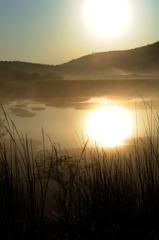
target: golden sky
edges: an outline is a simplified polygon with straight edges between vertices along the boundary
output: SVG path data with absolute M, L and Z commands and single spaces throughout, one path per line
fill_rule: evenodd
M 49 64 L 60 64 L 94 52 L 101 52 L 113 50 L 121 50 L 135 48 L 159 41 L 159 29 L 158 25 L 159 21 L 159 0 L 69 0 L 6 0 L 8 1 L 0 0 L 0 60 L 7 61 L 22 61 Z

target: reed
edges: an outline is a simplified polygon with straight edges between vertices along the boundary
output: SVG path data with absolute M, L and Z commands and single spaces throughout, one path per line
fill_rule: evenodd
M 151 117 L 147 115 L 145 127 L 145 137 L 134 136 L 133 149 L 130 153 L 123 153 L 118 147 L 114 150 L 99 148 L 97 144 L 90 148 L 87 146 L 87 142 L 83 143 L 83 148 L 79 156 L 71 156 L 65 151 L 61 150 L 59 145 L 50 143 L 50 150 L 46 149 L 44 133 L 43 131 L 43 149 L 35 154 L 30 140 L 26 137 L 21 136 L 13 122 L 7 116 L 3 110 L 5 122 L 3 130 L 8 136 L 11 141 L 7 145 L 5 141 L 6 137 L 1 134 L 0 149 L 0 222 L 1 226 L 0 235 L 2 239 L 159 239 L 158 223 L 159 219 L 159 133 L 158 114 L 154 114 L 151 105 L 147 106 L 145 102 L 145 108 L 149 107 L 152 111 Z
M 17 129 L 11 119 L 8 118 L 3 108 L 5 124 L 3 123 L 2 137 L 4 132 L 9 139 L 9 143 L 10 144 L 6 143 L 6 139 L 1 137 L 0 146 L 0 209 L 1 213 L 0 217 L 1 229 L 0 234 L 3 239 L 35 239 L 40 233 L 41 226 L 43 225 L 46 200 L 46 197 L 48 189 L 48 185 L 50 178 L 49 173 L 46 173 L 45 164 L 45 149 L 41 152 L 34 156 L 34 152 L 32 148 L 32 141 L 28 140 L 27 135 L 25 138 L 18 133 Z

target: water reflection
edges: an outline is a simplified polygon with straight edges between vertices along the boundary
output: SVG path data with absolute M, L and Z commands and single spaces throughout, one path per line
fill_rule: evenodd
M 124 139 L 128 138 L 133 135 L 132 134 L 132 130 L 133 122 L 134 117 L 132 112 L 122 108 L 123 107 L 115 106 L 110 106 L 106 107 L 100 107 L 90 113 L 88 118 L 87 121 L 87 127 L 88 135 L 95 141 L 99 143 L 103 146 L 111 146 L 122 145 L 124 140 Z
M 107 98 L 88 98 L 85 99 L 81 98 L 64 98 L 40 99 L 35 101 L 31 100 L 18 100 L 12 101 L 4 105 L 5 109 L 15 124 L 19 132 L 25 134 L 30 138 L 40 140 L 42 143 L 42 129 L 43 127 L 45 132 L 53 142 L 59 142 L 62 148 L 72 148 L 76 147 L 74 140 L 77 141 L 77 135 L 82 139 L 81 133 L 85 135 L 87 140 L 88 136 L 91 141 L 101 143 L 102 146 L 113 146 L 126 144 L 128 139 L 130 139 L 136 133 L 140 136 L 144 136 L 146 124 L 148 123 L 147 118 L 151 119 L 151 109 L 145 111 L 145 105 L 151 103 L 148 98 L 146 103 L 141 99 L 125 101 L 113 101 Z M 154 103 L 157 110 L 159 107 L 158 100 Z M 136 132 L 136 123 L 138 129 Z M 47 136 L 45 140 L 47 141 Z

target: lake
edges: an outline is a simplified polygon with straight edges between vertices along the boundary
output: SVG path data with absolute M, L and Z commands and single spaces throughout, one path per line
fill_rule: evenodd
M 128 145 L 132 143 L 133 137 L 145 135 L 145 130 L 152 119 L 152 107 L 156 114 L 159 108 L 158 93 L 158 80 L 111 80 L 106 81 L 102 80 L 84 81 L 63 81 L 59 83 L 58 81 L 48 82 L 18 83 L 7 82 L 4 88 L 1 101 L 7 114 L 12 120 L 16 126 L 19 133 L 25 137 L 27 135 L 28 139 L 35 140 L 40 148 L 42 141 L 42 128 L 45 134 L 45 141 L 48 147 L 51 142 L 60 144 L 61 148 L 73 148 L 80 147 L 89 139 L 89 145 L 98 144 L 103 147 L 110 147 Z M 12 88 L 12 92 L 8 93 L 10 88 Z
M 45 136 L 45 143 L 48 148 L 50 145 L 50 141 L 53 143 L 58 143 L 62 149 L 74 148 L 83 146 L 85 142 L 89 139 L 88 145 L 92 146 L 92 145 L 97 144 L 103 147 L 110 147 L 127 145 L 131 145 L 135 136 L 145 136 L 145 129 L 148 129 L 148 124 L 153 115 L 151 110 L 152 105 L 156 115 L 159 108 L 159 103 L 156 97 L 154 99 L 146 96 L 146 98 L 136 97 L 128 99 L 120 98 L 112 99 L 105 96 L 90 97 L 92 96 L 82 97 L 77 97 L 33 98 L 23 98 L 11 99 L 4 102 L 3 106 L 7 114 L 12 120 L 17 128 L 20 135 L 36 141 L 38 148 L 40 148 L 42 143 L 42 129 L 44 130 Z

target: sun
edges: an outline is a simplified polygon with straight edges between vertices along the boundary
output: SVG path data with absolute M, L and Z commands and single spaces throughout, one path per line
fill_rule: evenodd
M 132 117 L 127 110 L 117 106 L 112 106 L 114 107 L 101 107 L 95 110 L 91 111 L 86 123 L 88 125 L 86 126 L 88 137 L 89 135 L 90 139 L 98 143 L 102 144 L 102 146 L 110 147 L 122 145 L 124 141 L 124 139 L 131 137 L 132 132 L 131 125 L 131 121 Z
M 129 0 L 87 0 L 86 3 L 84 13 L 85 11 L 85 18 L 87 22 L 87 25 L 98 34 L 110 36 L 115 35 L 122 32 L 126 30 L 129 24 L 131 16 L 131 10 L 129 2 Z

